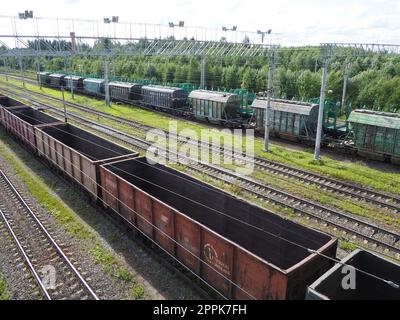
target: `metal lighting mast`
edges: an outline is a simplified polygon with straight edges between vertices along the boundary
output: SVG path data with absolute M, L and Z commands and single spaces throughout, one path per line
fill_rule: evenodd
M 271 107 L 271 103 L 273 87 L 273 70 L 275 51 L 273 50 L 269 53 L 268 64 L 268 73 L 267 94 L 267 107 L 265 110 L 265 115 L 264 124 L 265 128 L 264 145 L 264 151 L 268 152 L 269 150 L 269 129 L 270 125 L 269 120 L 269 114 Z
M 201 57 L 201 81 L 200 85 L 202 89 L 205 89 L 206 87 L 206 58 L 204 54 Z
M 320 160 L 320 152 L 322 136 L 324 115 L 325 97 L 326 83 L 327 77 L 328 59 L 328 55 L 327 48 L 323 46 L 323 67 L 321 87 L 320 100 L 319 107 L 318 122 L 316 138 L 314 157 L 314 160 Z
M 110 105 L 110 100 L 109 81 L 109 65 L 108 56 L 105 56 L 104 61 L 104 77 L 105 95 L 105 102 L 107 107 L 111 106 Z
M 345 106 L 347 89 L 347 85 L 349 76 L 349 72 L 351 67 L 351 63 L 347 58 L 345 64 L 344 79 L 343 88 L 341 104 L 341 114 L 344 114 L 345 110 Z

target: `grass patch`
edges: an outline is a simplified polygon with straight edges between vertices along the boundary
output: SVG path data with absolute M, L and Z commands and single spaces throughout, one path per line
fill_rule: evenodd
M 0 300 L 8 300 L 10 299 L 9 295 L 7 291 L 7 286 L 4 278 L 1 274 L 0 277 Z
M 400 227 L 400 220 L 392 215 L 381 209 L 381 211 L 374 207 L 368 203 L 359 202 L 336 194 L 331 193 L 328 191 L 320 189 L 315 185 L 308 185 L 300 181 L 294 179 L 283 177 L 265 172 L 257 169 L 254 174 L 259 178 L 257 179 L 269 185 L 300 197 L 306 199 L 331 207 L 337 208 L 341 211 L 347 212 L 357 216 L 363 217 L 384 223 L 388 225 Z
M 123 268 L 119 268 L 116 273 L 117 278 L 118 278 L 126 282 L 131 282 L 133 279 L 133 277 L 131 273 L 127 269 Z
M 111 252 L 108 251 L 98 245 L 95 246 L 95 247 L 89 250 L 89 254 L 91 255 L 93 259 L 96 263 L 101 265 L 107 269 L 111 269 L 112 265 L 115 264 L 115 259 Z
M 339 243 L 339 248 L 343 250 L 351 252 L 359 248 L 358 247 L 356 244 L 348 242 L 349 241 L 340 240 Z
M 143 285 L 135 283 L 132 288 L 131 292 L 133 299 L 138 300 L 143 298 L 145 293 Z

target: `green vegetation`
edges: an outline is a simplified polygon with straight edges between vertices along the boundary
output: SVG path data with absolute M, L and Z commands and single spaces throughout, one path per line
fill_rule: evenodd
M 44 176 L 40 176 L 28 169 L 27 165 L 34 169 L 35 173 L 43 170 L 43 165 L 36 161 L 32 161 L 32 155 L 19 147 L 10 139 L 3 129 L 0 129 L 0 156 L 9 162 L 18 176 L 24 183 L 28 190 L 43 208 L 50 213 L 71 236 L 79 240 L 84 248 L 88 251 L 94 262 L 98 264 L 110 275 L 127 282 L 135 282 L 132 284 L 138 286 L 134 280 L 134 276 L 130 274 L 128 270 L 121 268 L 116 256 L 108 249 L 103 246 L 97 238 L 94 232 L 88 229 L 88 228 L 79 217 L 80 214 L 87 215 L 91 210 L 90 206 L 86 203 L 81 201 L 82 205 L 75 205 L 75 212 L 65 204 L 58 199 L 48 187 L 51 181 L 47 180 Z M 72 189 L 65 195 L 72 203 L 76 203 L 76 195 Z M 145 295 L 144 288 L 142 288 L 142 295 Z M 0 282 L 0 295 L 2 286 Z M 89 216 L 89 220 L 94 218 Z
M 7 286 L 4 278 L 0 273 L 0 301 L 3 300 L 9 300 L 10 298 L 7 292 Z
M 89 252 L 95 262 L 101 265 L 107 269 L 105 270 L 111 270 L 112 267 L 115 262 L 115 258 L 112 253 L 107 251 L 103 248 L 98 245 L 95 246 L 95 247 L 89 250 Z
M 399 110 L 400 104 L 400 95 L 398 89 L 400 85 L 400 57 L 395 55 L 376 54 L 374 53 L 357 55 L 356 49 L 343 49 L 330 63 L 329 68 L 327 88 L 333 91 L 329 98 L 340 102 L 342 90 L 344 69 L 346 58 L 351 62 L 350 75 L 348 86 L 348 97 L 353 106 L 361 107 L 365 106 L 381 110 Z M 276 96 L 289 99 L 306 100 L 319 96 L 321 76 L 321 47 L 305 47 L 303 48 L 286 48 L 278 53 L 277 59 L 279 63 L 274 69 L 275 86 L 274 91 Z M 133 81 L 143 79 L 154 82 L 167 84 L 188 83 L 198 86 L 200 82 L 201 64 L 198 57 L 167 57 L 123 56 L 113 58 L 110 65 L 111 78 Z M 208 88 L 226 88 L 230 89 L 241 88 L 255 92 L 266 91 L 268 65 L 264 57 L 248 59 L 239 57 L 232 57 L 218 58 L 208 57 L 206 67 L 206 84 Z M 74 57 L 68 68 L 84 75 L 102 77 L 104 64 L 101 58 Z M 41 58 L 40 64 L 43 70 L 60 71 L 65 70 L 64 57 L 55 58 Z M 24 58 L 24 66 L 28 69 L 36 70 L 36 58 Z M 8 60 L 8 66 L 15 70 L 19 69 L 18 58 Z M 98 46 L 112 46 L 112 44 L 97 43 Z M 34 41 L 30 45 L 35 46 Z M 1 67 L 4 62 L 0 61 Z
M 132 295 L 133 299 L 138 300 L 143 298 L 144 296 L 144 289 L 142 285 L 136 283 L 136 284 L 133 285 L 132 290 Z
M 133 276 L 132 275 L 127 269 L 123 268 L 119 268 L 116 273 L 117 277 L 122 280 L 126 282 L 131 282 L 133 280 Z
M 343 250 L 351 252 L 359 248 L 356 244 L 343 240 L 340 240 L 339 243 L 339 248 Z

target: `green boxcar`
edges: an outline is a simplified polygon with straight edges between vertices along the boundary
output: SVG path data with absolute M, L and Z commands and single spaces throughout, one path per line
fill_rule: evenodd
M 85 91 L 91 94 L 95 95 L 99 95 L 104 94 L 104 83 L 105 83 L 104 79 L 88 78 L 87 78 L 83 80 L 83 87 Z
M 351 126 L 351 128 L 354 134 L 354 143 L 357 148 L 364 149 L 369 151 L 391 155 L 400 156 L 400 114 L 394 113 L 381 112 L 366 110 L 355 110 L 350 115 L 348 120 Z
M 217 124 L 235 120 L 237 118 L 240 105 L 240 101 L 238 95 L 224 92 L 220 92 L 204 90 L 193 90 L 189 96 L 189 103 L 192 108 L 193 116 L 200 120 L 205 120 Z
M 40 84 L 44 86 L 48 86 L 50 83 L 50 79 L 49 75 L 52 74 L 49 72 L 38 72 L 37 75 L 37 80 Z
M 269 121 L 271 133 L 278 134 L 276 135 L 282 134 L 294 137 L 309 137 L 314 135 L 317 126 L 318 112 L 319 106 L 315 104 L 292 101 L 287 100 L 271 99 L 271 107 L 269 115 Z M 255 127 L 257 130 L 263 132 L 265 125 L 265 110 L 267 106 L 267 99 L 263 98 L 259 98 L 253 101 L 252 107 L 254 111 Z

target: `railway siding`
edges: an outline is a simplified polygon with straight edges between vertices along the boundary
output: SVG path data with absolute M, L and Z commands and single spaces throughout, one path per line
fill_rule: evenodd
M 328 206 L 335 206 L 339 209 L 366 218 L 371 219 L 383 225 L 395 226 L 397 222 L 396 216 L 400 213 L 399 197 L 379 192 L 354 184 L 337 180 L 283 164 L 260 158 L 255 158 L 255 164 L 256 170 L 252 177 L 257 181 L 261 183 L 266 183 L 273 182 L 277 177 L 283 181 L 279 184 L 278 188 L 310 199 L 316 201 L 320 195 L 325 195 L 320 199 Z M 139 129 L 144 131 L 153 128 L 133 121 L 110 115 L 100 111 L 94 111 L 80 105 L 69 103 L 70 107 L 79 111 L 77 112 L 68 111 L 72 114 L 79 115 L 84 114 L 86 118 L 90 119 L 99 123 L 105 123 L 107 127 L 111 127 L 116 128 L 120 131 L 131 133 L 132 129 L 137 133 Z M 304 188 L 300 190 L 300 185 L 294 188 L 292 182 L 296 181 L 301 182 Z M 225 150 L 218 148 L 214 148 L 215 152 L 219 152 L 223 155 L 227 154 Z M 54 109 L 53 105 L 47 105 L 47 108 Z M 184 142 L 185 138 L 180 137 L 179 141 Z M 236 154 L 235 157 L 239 158 L 242 156 Z M 288 183 L 283 183 L 289 177 Z
M 398 235 L 391 231 L 350 216 L 345 213 L 339 212 L 317 204 L 294 196 L 279 190 L 268 191 L 270 188 L 253 180 L 235 176 L 230 176 L 230 180 L 234 179 L 239 180 L 234 183 L 230 181 L 233 186 L 238 185 L 254 195 L 254 187 L 257 189 L 263 188 L 263 192 L 262 196 L 269 202 L 273 202 L 285 207 L 291 208 L 294 212 L 315 218 L 326 224 L 327 223 L 336 229 L 340 229 L 344 232 L 353 236 L 363 238 L 365 243 L 371 242 L 381 250 L 389 250 L 398 256 Z M 84 124 L 89 127 L 103 133 L 105 132 L 121 141 L 127 142 L 131 144 L 145 150 L 149 144 L 147 142 L 106 126 L 90 121 L 70 112 L 68 112 L 70 118 L 75 119 L 79 122 Z M 341 223 L 333 223 L 327 219 L 331 217 L 338 217 L 342 219 Z M 299 210 L 299 205 L 306 205 L 308 209 L 315 212 L 311 214 L 301 208 Z M 356 221 L 352 228 L 348 228 L 346 225 Z M 325 217 L 320 217 L 314 213 L 325 213 Z M 369 228 L 373 229 L 373 236 L 369 235 Z M 212 178 L 215 172 L 212 172 L 208 175 Z M 52 108 L 54 113 L 60 112 Z M 228 182 L 223 179 L 219 178 L 222 182 Z M 362 222 L 362 228 L 358 227 Z M 396 237 L 393 239 L 389 238 L 392 236 Z M 281 199 L 273 198 L 277 196 Z M 358 231 L 357 228 L 361 230 L 362 232 Z
M 280 147 L 272 146 L 270 153 L 266 154 L 262 152 L 262 141 L 256 138 L 256 154 L 259 154 L 264 160 L 287 165 L 291 167 L 302 168 L 307 170 L 311 173 L 321 174 L 330 178 L 342 180 L 344 182 L 356 183 L 365 186 L 369 186 L 375 190 L 379 190 L 400 196 L 400 177 L 389 173 L 380 172 L 377 170 L 369 168 L 356 162 L 350 163 L 339 162 L 325 157 L 318 164 L 308 160 L 311 156 L 308 152 L 289 151 Z M 150 111 L 134 107 L 121 105 L 111 108 L 105 108 L 103 102 L 82 96 L 76 96 L 75 100 L 71 100 L 67 94 L 66 101 L 71 103 L 78 102 L 85 104 L 92 110 L 96 109 L 102 110 L 110 115 L 119 116 L 127 120 L 135 120 L 148 126 L 156 126 L 164 129 L 168 129 L 168 117 L 159 113 L 154 114 Z M 60 95 L 57 90 L 46 88 L 41 91 L 34 85 L 28 85 L 28 88 L 31 92 L 40 93 L 46 92 L 51 99 L 58 99 Z M 204 127 L 204 125 L 199 125 L 194 123 L 187 124 L 182 121 L 178 121 L 182 127 L 195 128 Z M 18 82 L 11 80 L 8 84 L 12 83 L 21 88 Z M 36 80 L 31 82 L 36 84 Z M 3 81 L 4 85 L 8 83 Z
M 291 195 L 273 188 L 268 187 L 248 178 L 242 177 L 238 177 L 230 172 L 221 168 L 213 167 L 206 165 L 202 165 L 196 168 L 196 164 L 192 164 L 189 168 L 198 173 L 206 174 L 212 179 L 216 178 L 221 182 L 228 184 L 232 186 L 239 185 L 247 192 L 261 198 L 267 203 L 271 202 L 291 209 L 298 214 L 313 218 L 324 224 L 332 227 L 335 231 L 339 229 L 343 231 L 347 240 L 362 239 L 363 245 L 372 244 L 374 249 L 383 252 L 390 253 L 399 260 L 399 247 L 398 234 L 352 217 L 344 213 L 339 212 Z M 121 142 L 130 144 L 138 150 L 146 150 L 149 145 L 149 143 L 140 139 L 118 131 L 114 129 L 100 125 L 76 115 L 69 114 L 70 117 L 87 127 L 111 136 Z M 349 223 L 348 219 L 355 223 L 351 227 L 345 226 Z M 307 207 L 306 211 L 303 206 Z M 334 221 L 338 219 L 342 221 Z M 262 192 L 259 192 L 260 188 Z

